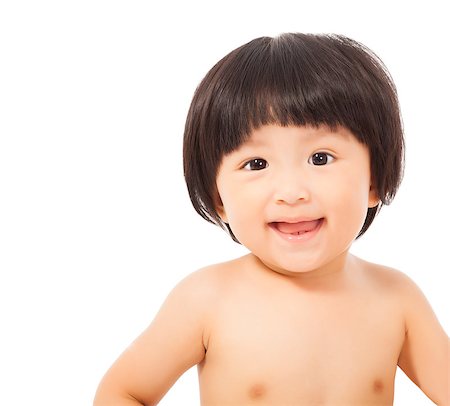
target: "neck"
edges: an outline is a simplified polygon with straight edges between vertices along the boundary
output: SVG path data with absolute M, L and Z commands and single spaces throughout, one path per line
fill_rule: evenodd
M 250 254 L 252 260 L 259 269 L 270 277 L 287 281 L 305 289 L 311 290 L 336 289 L 342 288 L 348 281 L 348 275 L 354 267 L 355 257 L 346 250 L 336 258 L 319 268 L 304 272 L 291 272 L 266 263 L 261 259 L 252 254 Z

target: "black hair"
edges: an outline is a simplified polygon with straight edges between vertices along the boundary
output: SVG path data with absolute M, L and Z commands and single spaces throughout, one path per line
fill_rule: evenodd
M 315 126 L 326 125 L 333 129 L 340 125 L 350 130 L 360 142 L 369 147 L 372 182 L 380 200 L 378 206 L 368 209 L 364 224 L 357 237 L 365 233 L 383 205 L 392 201 L 402 180 L 404 163 L 404 144 L 402 124 L 396 89 L 391 76 L 382 62 L 373 52 L 360 43 L 341 35 L 324 35 L 293 33 L 286 33 L 274 38 L 263 37 L 255 39 L 229 53 L 208 72 L 196 90 L 186 120 L 183 148 L 184 173 L 190 198 L 196 211 L 205 219 L 228 229 L 233 239 L 237 241 L 227 224 L 222 222 L 216 210 L 219 199 L 216 184 L 216 176 L 223 156 L 238 148 L 256 128 L 269 124 L 304 126 L 308 125 Z

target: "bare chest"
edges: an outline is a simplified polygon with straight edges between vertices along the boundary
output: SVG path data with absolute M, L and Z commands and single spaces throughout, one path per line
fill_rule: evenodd
M 401 315 L 389 301 L 378 303 L 375 298 L 361 295 L 345 300 L 273 300 L 261 297 L 246 298 L 252 300 L 240 300 L 237 296 L 234 303 L 229 303 L 218 312 L 211 328 L 207 353 L 204 361 L 199 367 L 200 388 L 203 405 L 216 404 L 327 405 L 392 404 L 394 383 L 397 361 L 404 335 L 402 328 Z

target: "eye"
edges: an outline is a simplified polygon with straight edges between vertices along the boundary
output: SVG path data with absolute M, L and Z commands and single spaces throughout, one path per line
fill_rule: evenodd
M 324 152 L 316 152 L 318 153 L 313 154 L 308 161 L 308 163 L 311 163 L 316 166 L 321 166 L 331 162 L 335 159 L 332 155 Z
M 268 166 L 268 162 L 266 160 L 259 158 L 255 158 L 245 163 L 245 164 L 243 167 L 243 169 L 250 170 L 252 171 L 264 169 Z

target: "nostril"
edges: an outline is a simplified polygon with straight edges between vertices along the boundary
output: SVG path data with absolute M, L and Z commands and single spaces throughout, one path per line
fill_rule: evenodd
M 287 204 L 291 205 L 304 201 L 309 200 L 309 195 L 305 194 L 303 194 L 299 196 L 299 194 L 295 194 L 290 195 L 286 193 L 283 195 L 279 194 L 276 199 L 276 203 L 281 204 Z

